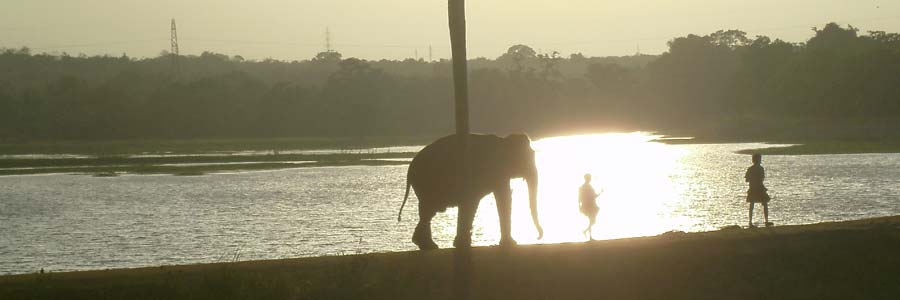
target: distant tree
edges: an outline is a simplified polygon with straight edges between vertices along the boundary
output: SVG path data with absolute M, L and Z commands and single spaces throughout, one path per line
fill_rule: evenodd
M 884 31 L 869 31 L 867 37 L 865 37 L 874 41 L 887 44 L 894 44 L 896 47 L 896 44 L 900 43 L 900 33 L 887 33 Z
M 807 42 L 807 48 L 812 51 L 828 51 L 832 52 L 837 51 L 843 51 L 850 50 L 856 46 L 858 41 L 858 29 L 848 25 L 846 29 L 835 23 L 828 23 L 822 29 L 812 28 L 816 35 Z
M 16 50 L 12 50 L 12 53 L 18 55 L 31 55 L 32 53 L 30 48 L 28 47 L 22 47 Z
M 750 44 L 751 40 L 746 37 L 746 33 L 742 31 L 738 30 L 720 30 L 708 35 L 710 40 L 713 44 L 718 46 L 727 47 L 731 49 L 736 49 Z
M 618 64 L 606 63 L 596 63 L 588 66 L 585 76 L 589 81 L 603 93 L 608 94 L 620 94 L 629 90 L 635 83 L 635 79 L 632 71 Z
M 336 63 L 341 61 L 342 57 L 342 54 L 336 51 L 323 51 L 323 52 L 316 53 L 318 54 L 313 58 L 313 61 L 318 62 Z
M 545 80 L 556 79 L 560 78 L 561 74 L 557 68 L 558 65 L 563 59 L 557 51 L 554 51 L 550 53 L 536 55 L 540 64 L 541 69 L 539 74 L 540 78 Z
M 213 61 L 221 61 L 219 62 L 229 61 L 230 59 L 227 55 L 208 51 L 205 51 L 201 53 L 200 58 L 202 61 L 212 62 Z
M 747 113 L 758 113 L 764 110 L 775 111 L 780 113 L 786 111 L 785 102 L 779 100 L 779 91 L 784 89 L 783 84 L 784 80 L 779 77 L 784 75 L 782 71 L 786 69 L 796 57 L 799 48 L 792 44 L 778 39 L 774 41 L 765 36 L 758 36 L 740 52 L 739 84 L 741 90 L 738 94 L 742 98 L 736 106 L 737 110 Z
M 324 95 L 329 104 L 332 115 L 336 117 L 335 127 L 341 134 L 350 136 L 363 137 L 371 135 L 378 125 L 378 111 L 384 99 L 384 90 L 387 79 L 381 70 L 372 68 L 367 62 L 354 58 L 349 58 L 339 62 L 340 69 L 329 77 L 323 88 Z
M 526 61 L 533 60 L 537 57 L 537 52 L 527 45 L 518 44 L 510 47 L 505 54 L 501 55 L 498 59 L 500 61 L 511 62 L 517 72 L 522 72 L 524 69 L 524 64 Z
M 514 45 L 496 59 L 480 58 L 470 59 L 473 128 L 490 132 L 582 130 L 613 124 L 620 128 L 663 130 L 675 128 L 687 132 L 703 131 L 721 134 L 756 132 L 755 138 L 765 139 L 800 124 L 813 128 L 824 124 L 869 137 L 898 136 L 896 121 L 900 116 L 900 34 L 877 31 L 860 34 L 855 27 L 831 23 L 815 29 L 808 42 L 795 44 L 763 36 L 749 38 L 740 30 L 722 30 L 704 35 L 687 35 L 671 39 L 668 51 L 660 55 L 589 57 L 577 53 L 561 58 L 558 53 L 539 54 L 526 45 Z M 27 48 L 0 48 L 0 139 L 84 139 L 306 136 L 439 135 L 452 130 L 452 88 L 450 61 L 343 59 L 339 52 L 323 52 L 307 60 L 288 62 L 274 59 L 246 60 L 240 56 L 206 52 L 199 55 L 183 55 L 179 60 L 179 76 L 171 76 L 172 62 L 168 52 L 152 58 L 35 53 Z
M 315 104 L 317 89 L 300 84 L 287 82 L 281 82 L 272 86 L 261 98 L 259 119 L 255 121 L 258 131 L 267 136 L 291 136 L 316 134 L 312 131 L 314 124 L 323 122 L 317 114 Z
M 0 142 L 5 138 L 14 137 L 18 135 L 14 130 L 18 127 L 16 123 L 19 121 L 18 115 L 19 105 L 14 104 L 12 98 L 6 90 L 6 86 L 0 83 Z
M 691 34 L 685 37 L 679 37 L 669 42 L 669 51 L 647 66 L 650 87 L 646 89 L 654 94 L 657 102 L 655 108 L 681 118 L 692 117 L 708 117 L 724 110 L 733 108 L 731 101 L 735 99 L 735 88 L 739 65 L 739 58 L 732 49 L 715 43 L 711 35 L 701 36 Z

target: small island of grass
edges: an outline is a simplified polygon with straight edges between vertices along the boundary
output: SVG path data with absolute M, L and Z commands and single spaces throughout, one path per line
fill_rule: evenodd
M 854 154 L 877 153 L 900 153 L 900 141 L 829 141 L 825 142 L 819 141 L 780 147 L 774 147 L 751 149 L 736 151 L 740 154 L 748 154 L 759 153 L 763 155 L 811 155 L 834 154 Z

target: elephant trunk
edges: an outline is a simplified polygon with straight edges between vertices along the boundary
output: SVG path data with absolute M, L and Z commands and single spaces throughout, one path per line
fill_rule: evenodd
M 539 234 L 538 239 L 541 239 L 543 236 L 543 230 L 540 224 L 538 215 L 537 206 L 538 180 L 537 170 L 533 168 L 525 178 L 528 187 L 529 195 L 529 204 L 531 212 L 533 223 Z

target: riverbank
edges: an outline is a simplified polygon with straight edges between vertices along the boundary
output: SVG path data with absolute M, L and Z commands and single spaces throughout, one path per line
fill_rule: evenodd
M 811 155 L 834 154 L 855 154 L 878 153 L 900 153 L 900 141 L 830 141 L 826 142 L 816 142 L 800 143 L 785 147 L 777 147 L 754 149 L 749 149 L 738 151 L 741 154 L 746 154 L 759 153 L 765 155 Z
M 761 141 L 745 140 L 716 139 L 712 138 L 689 138 L 667 137 L 654 140 L 656 142 L 672 145 L 707 144 L 761 143 L 773 145 L 772 146 L 739 150 L 735 153 L 742 154 L 748 154 L 759 153 L 765 155 L 814 155 L 847 154 L 890 153 L 900 153 L 900 140 L 885 140 L 881 141 L 867 140 L 860 141 L 848 140 L 818 140 L 814 141 L 794 140 Z
M 350 152 L 346 153 L 316 154 L 289 154 L 235 155 L 222 154 L 214 155 L 185 155 L 139 157 L 135 156 L 127 156 L 74 158 L 0 159 L 0 175 L 22 175 L 62 173 L 101 176 L 115 176 L 123 174 L 167 174 L 185 176 L 224 172 L 283 169 L 292 168 L 363 165 L 371 166 L 408 164 L 416 152 L 358 153 Z
M 142 139 L 120 140 L 93 140 L 0 142 L 0 156 L 7 155 L 51 155 L 56 154 L 85 155 L 106 157 L 111 156 L 143 155 L 150 154 L 178 154 L 182 155 L 193 154 L 238 152 L 247 151 L 263 151 L 272 152 L 277 151 L 298 150 L 330 149 L 351 151 L 357 149 L 362 149 L 397 146 L 411 146 L 427 144 L 437 138 L 428 136 L 398 137 L 389 137 L 341 138 L 275 138 L 211 139 Z
M 548 245 L 530 245 L 511 248 L 487 247 L 474 248 L 466 255 L 456 256 L 453 249 L 424 252 L 406 252 L 145 268 L 97 271 L 0 276 L 0 299 L 452 299 L 461 291 L 469 293 L 473 299 L 844 299 L 897 299 L 900 291 L 900 216 L 854 221 L 753 229 L 731 229 L 702 233 L 669 233 L 653 237 Z M 454 265 L 460 265 L 469 286 L 460 290 L 467 283 L 454 281 Z
M 415 155 L 416 147 L 406 147 L 427 144 L 431 137 L 373 137 L 369 138 L 287 138 L 231 139 L 161 140 L 77 141 L 57 141 L 10 143 L 0 143 L 0 175 L 67 174 L 80 174 L 106 177 L 127 174 L 140 174 L 202 175 L 212 173 L 331 166 L 366 165 L 395 165 L 406 164 Z

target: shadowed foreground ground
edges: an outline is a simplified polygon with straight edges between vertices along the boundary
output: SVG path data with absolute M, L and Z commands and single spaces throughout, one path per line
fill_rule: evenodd
M 900 216 L 870 220 L 749 230 L 733 229 L 707 233 L 670 233 L 654 237 L 566 244 L 526 246 L 504 249 L 495 247 L 475 248 L 470 253 L 469 289 L 453 290 L 465 282 L 454 283 L 454 251 L 411 252 L 165 267 L 119 270 L 21 275 L 0 277 L 0 299 L 442 299 L 455 298 L 459 291 L 468 292 L 472 299 L 900 299 Z M 463 267 L 466 260 L 455 260 Z

